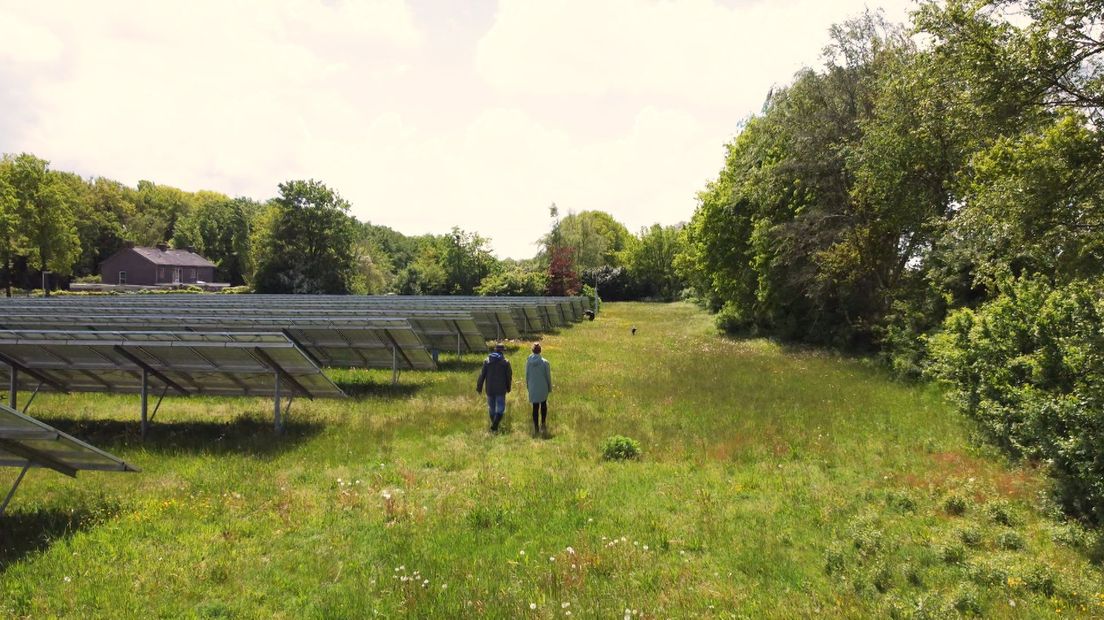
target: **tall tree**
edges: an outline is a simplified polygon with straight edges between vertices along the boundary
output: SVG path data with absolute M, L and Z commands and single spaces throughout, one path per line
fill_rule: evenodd
M 195 209 L 179 219 L 174 229 L 173 246 L 179 248 L 193 247 L 199 253 L 216 264 L 216 277 L 218 281 L 238 285 L 244 284 L 252 274 L 249 246 L 254 221 L 262 206 L 249 198 L 230 199 L 222 195 L 205 192 Z
M 264 245 L 258 249 L 254 288 L 260 293 L 312 293 L 345 294 L 351 291 L 356 273 L 356 255 L 354 249 L 356 234 L 354 221 L 348 214 L 349 204 L 334 191 L 315 180 L 295 180 L 279 184 L 280 196 L 274 199 L 268 231 L 258 238 Z
M 631 275 L 644 290 L 644 295 L 670 301 L 675 299 L 683 288 L 683 281 L 674 266 L 675 258 L 680 254 L 682 247 L 681 226 L 663 226 L 655 224 L 650 227 L 642 229 L 638 237 L 634 238 L 625 252 L 625 262 Z
M 27 154 L 22 154 L 11 162 L 10 181 L 16 196 L 16 209 L 24 243 L 24 249 L 30 265 L 42 272 L 43 292 L 48 295 L 47 271 L 52 271 L 67 276 L 79 255 L 80 245 L 76 229 L 73 207 L 74 198 L 64 182 L 48 168 L 48 162 Z
M 11 298 L 12 292 L 12 260 L 17 255 L 18 247 L 18 219 L 17 208 L 18 204 L 15 191 L 10 181 L 12 163 L 9 158 L 0 159 L 0 261 L 3 265 L 6 296 Z
M 560 219 L 556 210 L 554 228 L 541 240 L 545 248 L 560 245 L 572 248 L 575 263 L 573 267 L 577 271 L 602 267 L 615 267 L 620 265 L 620 256 L 627 246 L 632 236 L 627 229 L 610 214 L 602 211 L 590 210 L 577 213 L 571 213 Z

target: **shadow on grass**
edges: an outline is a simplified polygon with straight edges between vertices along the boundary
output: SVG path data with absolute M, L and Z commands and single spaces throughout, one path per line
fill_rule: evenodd
M 85 508 L 72 509 L 52 508 L 38 508 L 29 512 L 21 512 L 18 507 L 19 497 L 18 492 L 4 515 L 0 517 L 0 572 L 4 571 L 10 566 L 28 555 L 45 550 L 56 541 L 71 536 L 78 531 L 92 527 L 117 514 L 119 509 L 117 505 L 105 504 L 92 510 Z
M 400 376 L 399 383 L 394 385 L 388 382 L 352 381 L 335 381 L 336 385 L 350 398 L 358 398 L 378 396 L 383 397 L 410 397 L 422 390 L 425 386 L 418 384 L 403 383 Z
M 292 406 L 283 434 L 276 433 L 271 419 L 243 416 L 225 422 L 209 421 L 195 421 L 177 422 L 159 419 L 151 423 L 145 439 L 141 438 L 139 422 L 135 421 L 53 418 L 42 420 L 61 430 L 109 452 L 123 448 L 140 447 L 152 451 L 172 453 L 183 452 L 264 456 L 276 454 L 289 449 L 319 433 L 324 428 L 321 423 L 297 421 Z M 142 463 L 133 463 L 140 468 Z
M 444 358 L 438 362 L 438 369 L 442 371 L 476 371 L 481 368 L 485 358 L 479 358 L 469 357 L 460 359 L 454 358 L 445 360 Z

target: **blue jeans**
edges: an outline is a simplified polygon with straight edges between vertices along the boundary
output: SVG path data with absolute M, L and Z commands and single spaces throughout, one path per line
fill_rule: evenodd
M 487 394 L 487 400 L 490 418 L 493 422 L 497 418 L 501 418 L 504 414 L 506 406 L 506 398 L 505 394 L 499 395 L 495 395 Z

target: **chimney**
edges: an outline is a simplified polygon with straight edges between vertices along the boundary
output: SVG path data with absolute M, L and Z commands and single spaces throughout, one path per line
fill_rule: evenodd
M 156 248 L 160 251 L 165 253 L 168 249 L 168 244 L 163 241 L 156 244 Z

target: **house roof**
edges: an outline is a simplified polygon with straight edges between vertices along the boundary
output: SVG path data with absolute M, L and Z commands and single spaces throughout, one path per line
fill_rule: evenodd
M 193 267 L 216 267 L 213 263 L 201 256 L 188 250 L 180 249 L 172 249 L 162 250 L 158 248 L 142 247 L 129 248 L 156 265 Z

